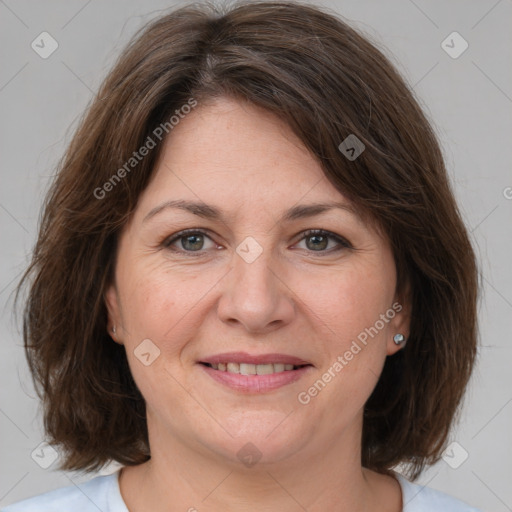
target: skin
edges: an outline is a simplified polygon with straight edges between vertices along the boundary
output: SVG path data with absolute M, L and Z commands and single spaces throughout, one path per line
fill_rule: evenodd
M 121 234 L 116 263 L 115 281 L 105 294 L 113 340 L 125 346 L 132 374 L 146 401 L 151 460 L 141 465 L 122 469 L 120 491 L 130 511 L 302 511 L 401 511 L 401 491 L 396 479 L 362 468 L 360 448 L 363 406 L 374 389 L 386 358 L 402 348 L 393 342 L 394 333 L 409 334 L 408 308 L 396 293 L 396 268 L 389 242 L 349 209 L 337 209 L 289 222 L 278 221 L 284 212 L 295 205 L 348 200 L 325 179 L 320 165 L 288 127 L 270 113 L 248 104 L 225 98 L 199 106 L 179 122 L 167 138 L 151 181 L 141 196 L 135 212 Z M 208 376 L 197 362 L 208 355 L 240 350 L 251 354 L 280 353 L 295 355 L 314 365 L 302 379 L 267 393 L 247 395 L 225 387 Z M 377 321 L 397 301 L 403 307 L 306 406 L 298 402 L 297 395 L 314 384 L 351 345 L 358 335 Z M 199 200 L 223 210 L 224 221 L 208 219 L 170 207 L 143 222 L 144 217 L 156 206 L 173 199 Z M 235 250 L 250 235 L 263 248 L 259 257 L 249 264 Z M 147 338 L 161 351 L 148 367 L 135 356 L 134 350 Z M 349 249 L 330 237 L 328 245 L 302 233 L 309 229 L 324 229 L 350 241 Z M 249 442 L 261 452 L 261 459 L 250 468 L 243 464 L 236 453 Z M 201 228 L 209 233 L 187 244 L 186 236 L 165 247 L 162 242 L 184 229 Z

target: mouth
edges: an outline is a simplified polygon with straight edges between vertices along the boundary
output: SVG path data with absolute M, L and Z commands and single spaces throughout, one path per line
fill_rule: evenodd
M 254 356 L 244 353 L 230 353 L 228 354 L 221 354 L 206 358 L 198 363 L 205 373 L 218 382 L 236 391 L 246 393 L 259 393 L 271 391 L 296 381 L 303 377 L 314 365 L 296 357 L 280 354 L 269 354 Z
M 211 363 L 201 362 L 203 365 L 218 371 L 242 375 L 268 375 L 286 372 L 290 371 L 294 371 L 307 366 L 311 366 L 310 364 L 298 365 L 279 363 L 256 364 L 232 362 L 224 363 Z

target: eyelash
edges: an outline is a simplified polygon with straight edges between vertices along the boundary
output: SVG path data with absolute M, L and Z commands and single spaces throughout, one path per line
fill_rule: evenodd
M 188 251 L 181 249 L 170 248 L 172 244 L 177 241 L 188 236 L 196 234 L 201 234 L 206 236 L 211 239 L 207 231 L 199 228 L 193 228 L 191 229 L 183 230 L 163 240 L 161 246 L 174 252 L 192 257 L 199 257 L 204 255 L 204 250 L 194 251 Z M 317 253 L 322 256 L 322 254 L 332 254 L 333 252 L 337 252 L 343 249 L 353 249 L 352 245 L 344 238 L 329 231 L 321 229 L 310 229 L 301 233 L 301 237 L 297 243 L 298 243 L 307 238 L 316 235 L 330 238 L 336 241 L 339 245 L 339 247 L 334 249 L 319 251 L 313 251 L 311 250 L 308 252 Z

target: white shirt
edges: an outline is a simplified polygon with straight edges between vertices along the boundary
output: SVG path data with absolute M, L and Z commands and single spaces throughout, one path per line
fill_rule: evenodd
M 0 512 L 129 512 L 121 494 L 118 480 L 120 469 L 111 475 L 95 477 L 79 487 L 71 486 L 60 488 L 16 503 L 4 508 Z M 419 485 L 410 482 L 400 475 L 396 474 L 402 490 L 403 512 L 482 512 L 469 506 L 463 502 L 439 491 Z

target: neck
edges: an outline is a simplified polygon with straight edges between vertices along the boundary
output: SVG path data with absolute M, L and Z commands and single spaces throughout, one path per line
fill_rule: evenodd
M 295 512 L 302 509 L 311 512 L 330 510 L 345 512 L 377 510 L 401 510 L 396 494 L 398 482 L 391 483 L 392 478 L 377 474 L 360 467 L 360 430 L 356 428 L 324 443 L 316 442 L 284 459 L 270 463 L 259 462 L 248 468 L 237 460 L 227 460 L 201 446 L 190 446 L 171 435 L 164 440 L 154 431 L 150 433 L 151 446 L 166 446 L 165 450 L 152 448 L 152 460 L 139 466 L 124 468 L 121 479 L 121 492 L 130 510 L 159 512 L 174 509 L 192 512 L 199 511 L 224 512 L 234 510 L 238 512 L 270 511 Z M 389 508 L 382 503 L 382 494 L 388 492 L 394 484 L 395 495 Z

